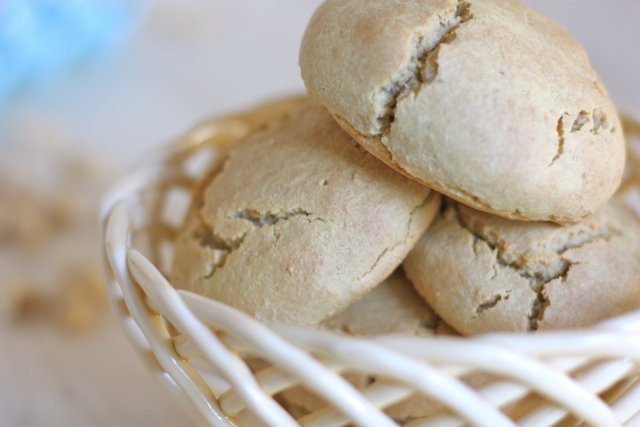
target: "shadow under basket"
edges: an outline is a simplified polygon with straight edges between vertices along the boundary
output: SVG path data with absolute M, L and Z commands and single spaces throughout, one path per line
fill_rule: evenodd
M 150 369 L 185 406 L 201 426 L 329 426 L 356 425 L 381 427 L 402 424 L 408 426 L 559 426 L 588 425 L 608 427 L 640 425 L 640 311 L 610 320 L 589 329 L 528 334 L 496 333 L 468 338 L 448 336 L 382 336 L 369 339 L 355 338 L 314 329 L 260 322 L 226 305 L 173 287 L 169 281 L 174 239 L 188 211 L 194 189 L 210 168 L 222 161 L 231 144 L 284 112 L 293 100 L 284 100 L 243 115 L 206 122 L 149 160 L 128 177 L 105 198 L 102 210 L 104 276 L 112 306 L 127 336 Z M 429 398 L 434 409 L 427 415 L 398 419 L 388 414 L 388 409 L 421 395 Z M 321 403 L 319 410 L 305 411 L 283 402 L 282 393 L 297 387 Z M 626 184 L 622 190 L 630 205 L 640 205 L 640 192 L 635 185 Z M 377 380 L 360 390 L 353 385 L 353 376 Z M 481 374 L 486 380 L 475 384 L 468 377 Z

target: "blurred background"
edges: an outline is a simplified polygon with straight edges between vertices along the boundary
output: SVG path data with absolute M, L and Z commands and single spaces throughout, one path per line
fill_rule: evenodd
M 98 265 L 97 206 L 100 195 L 143 155 L 207 118 L 243 109 L 273 98 L 304 91 L 297 64 L 298 47 L 307 21 L 321 0 L 0 0 L 0 349 L 0 426 L 188 426 L 191 421 L 147 372 L 122 335 L 106 304 Z M 625 113 L 640 118 L 640 2 L 636 0 L 529 0 L 525 1 L 564 24 L 585 47 L 616 102 Z

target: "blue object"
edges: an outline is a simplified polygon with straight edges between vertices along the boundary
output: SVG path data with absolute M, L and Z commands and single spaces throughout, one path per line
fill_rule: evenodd
M 139 20 L 145 2 L 138 0 L 0 0 L 0 103 L 11 94 L 29 83 L 44 80 L 60 73 L 82 60 L 107 51 L 130 36 Z

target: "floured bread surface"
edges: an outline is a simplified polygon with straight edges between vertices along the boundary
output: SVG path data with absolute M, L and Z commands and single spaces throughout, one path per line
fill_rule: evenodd
M 214 176 L 197 197 L 186 224 L 177 241 L 173 273 L 175 285 L 235 306 L 261 320 L 278 321 L 302 325 L 315 325 L 359 298 L 389 275 L 399 264 L 430 223 L 439 206 L 439 196 L 428 189 L 396 173 L 364 150 L 341 129 L 324 109 L 308 100 L 300 102 L 287 118 L 252 136 L 232 150 L 221 171 Z
M 574 223 L 606 203 L 621 181 L 625 152 L 619 117 L 580 45 L 559 25 L 516 0 L 326 0 L 315 13 L 307 29 L 300 52 L 301 72 L 309 93 L 332 113 L 338 122 L 368 150 L 400 172 L 474 208 L 510 218 Z
M 397 334 L 432 335 L 440 324 L 439 320 L 433 311 L 413 288 L 402 271 L 397 271 L 362 298 L 340 312 L 327 319 L 320 324 L 321 328 L 357 336 L 368 336 Z
M 431 335 L 456 334 L 437 317 L 434 312 L 414 289 L 406 278 L 403 272 L 399 270 L 361 299 L 344 310 L 321 323 L 321 328 L 356 336 L 367 337 L 392 334 Z M 302 387 L 296 387 L 281 393 L 278 397 L 294 416 L 299 417 L 320 409 L 329 403 Z M 394 419 L 402 424 L 406 421 L 434 413 L 440 406 L 433 400 L 420 395 L 415 395 L 404 401 L 387 408 L 386 412 Z M 345 376 L 352 384 L 361 390 L 365 390 L 373 385 L 385 381 L 374 376 L 354 373 L 350 373 Z M 470 379 L 471 383 L 480 384 L 480 379 L 477 375 Z
M 473 210 L 455 202 L 447 201 L 438 217 L 403 263 L 408 276 L 418 291 L 442 318 L 460 332 L 466 334 L 503 330 L 522 331 L 586 327 L 610 317 L 640 308 L 640 227 L 637 216 L 619 201 L 613 200 L 583 222 L 564 227 L 551 223 L 534 223 L 508 220 Z

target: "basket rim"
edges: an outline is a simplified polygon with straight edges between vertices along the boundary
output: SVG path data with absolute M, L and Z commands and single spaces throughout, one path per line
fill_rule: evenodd
M 629 357 L 619 345 L 623 338 L 629 343 L 640 339 L 640 310 L 609 319 L 592 327 L 568 331 L 538 331 L 533 334 L 518 332 L 495 332 L 467 337 L 450 337 L 432 336 L 418 337 L 378 336 L 369 338 L 351 337 L 328 331 L 319 332 L 314 328 L 260 322 L 229 306 L 210 299 L 223 311 L 254 325 L 259 324 L 278 335 L 303 342 L 308 335 L 326 337 L 330 340 L 361 345 L 369 344 L 377 348 L 384 346 L 392 349 L 409 344 L 416 346 L 430 342 L 448 343 L 475 350 L 480 346 L 526 353 L 538 351 L 537 357 L 557 356 L 568 342 L 585 342 L 582 350 L 586 356 L 596 348 L 611 350 L 610 357 Z M 102 262 L 109 298 L 117 318 L 135 348 L 143 352 L 155 352 L 149 344 L 154 338 L 140 332 L 140 322 L 146 315 L 135 311 L 135 304 L 127 304 L 123 309 L 123 286 L 135 286 L 132 277 L 145 261 L 154 266 L 131 246 L 129 230 L 121 229 L 117 231 L 123 239 L 117 244 L 113 244 L 113 223 L 120 221 L 115 228 L 130 227 L 123 218 L 144 212 L 138 198 L 139 192 L 150 188 L 165 176 L 168 159 L 185 149 L 184 139 L 166 146 L 154 156 L 148 157 L 144 164 L 123 178 L 103 199 L 100 211 L 100 222 L 103 252 Z M 186 405 L 192 404 L 198 397 L 198 392 L 204 385 L 196 386 L 185 392 L 185 386 L 176 381 L 175 375 L 181 375 L 156 369 L 156 376 Z M 231 421 L 221 407 L 201 400 L 200 415 L 208 413 L 207 423 L 214 425 L 231 425 Z M 182 290 L 175 293 L 185 306 L 201 304 L 204 297 Z M 597 403 L 593 410 L 593 420 L 605 420 L 606 415 L 597 415 Z M 292 425 L 284 415 L 280 413 L 281 418 L 272 418 L 271 421 L 287 421 L 283 425 Z M 499 418 L 492 418 L 496 423 L 484 425 L 509 425 Z M 145 304 L 144 299 L 138 294 L 136 304 Z M 546 353 L 539 351 L 544 340 Z M 176 360 L 167 360 L 167 364 L 176 364 Z M 204 122 L 203 127 L 213 122 Z M 118 260 L 119 265 L 114 265 L 114 260 Z M 607 342 L 607 337 L 616 337 Z M 640 360 L 640 354 L 633 359 Z M 305 344 L 313 345 L 313 340 Z M 254 403 L 260 403 L 259 397 Z

